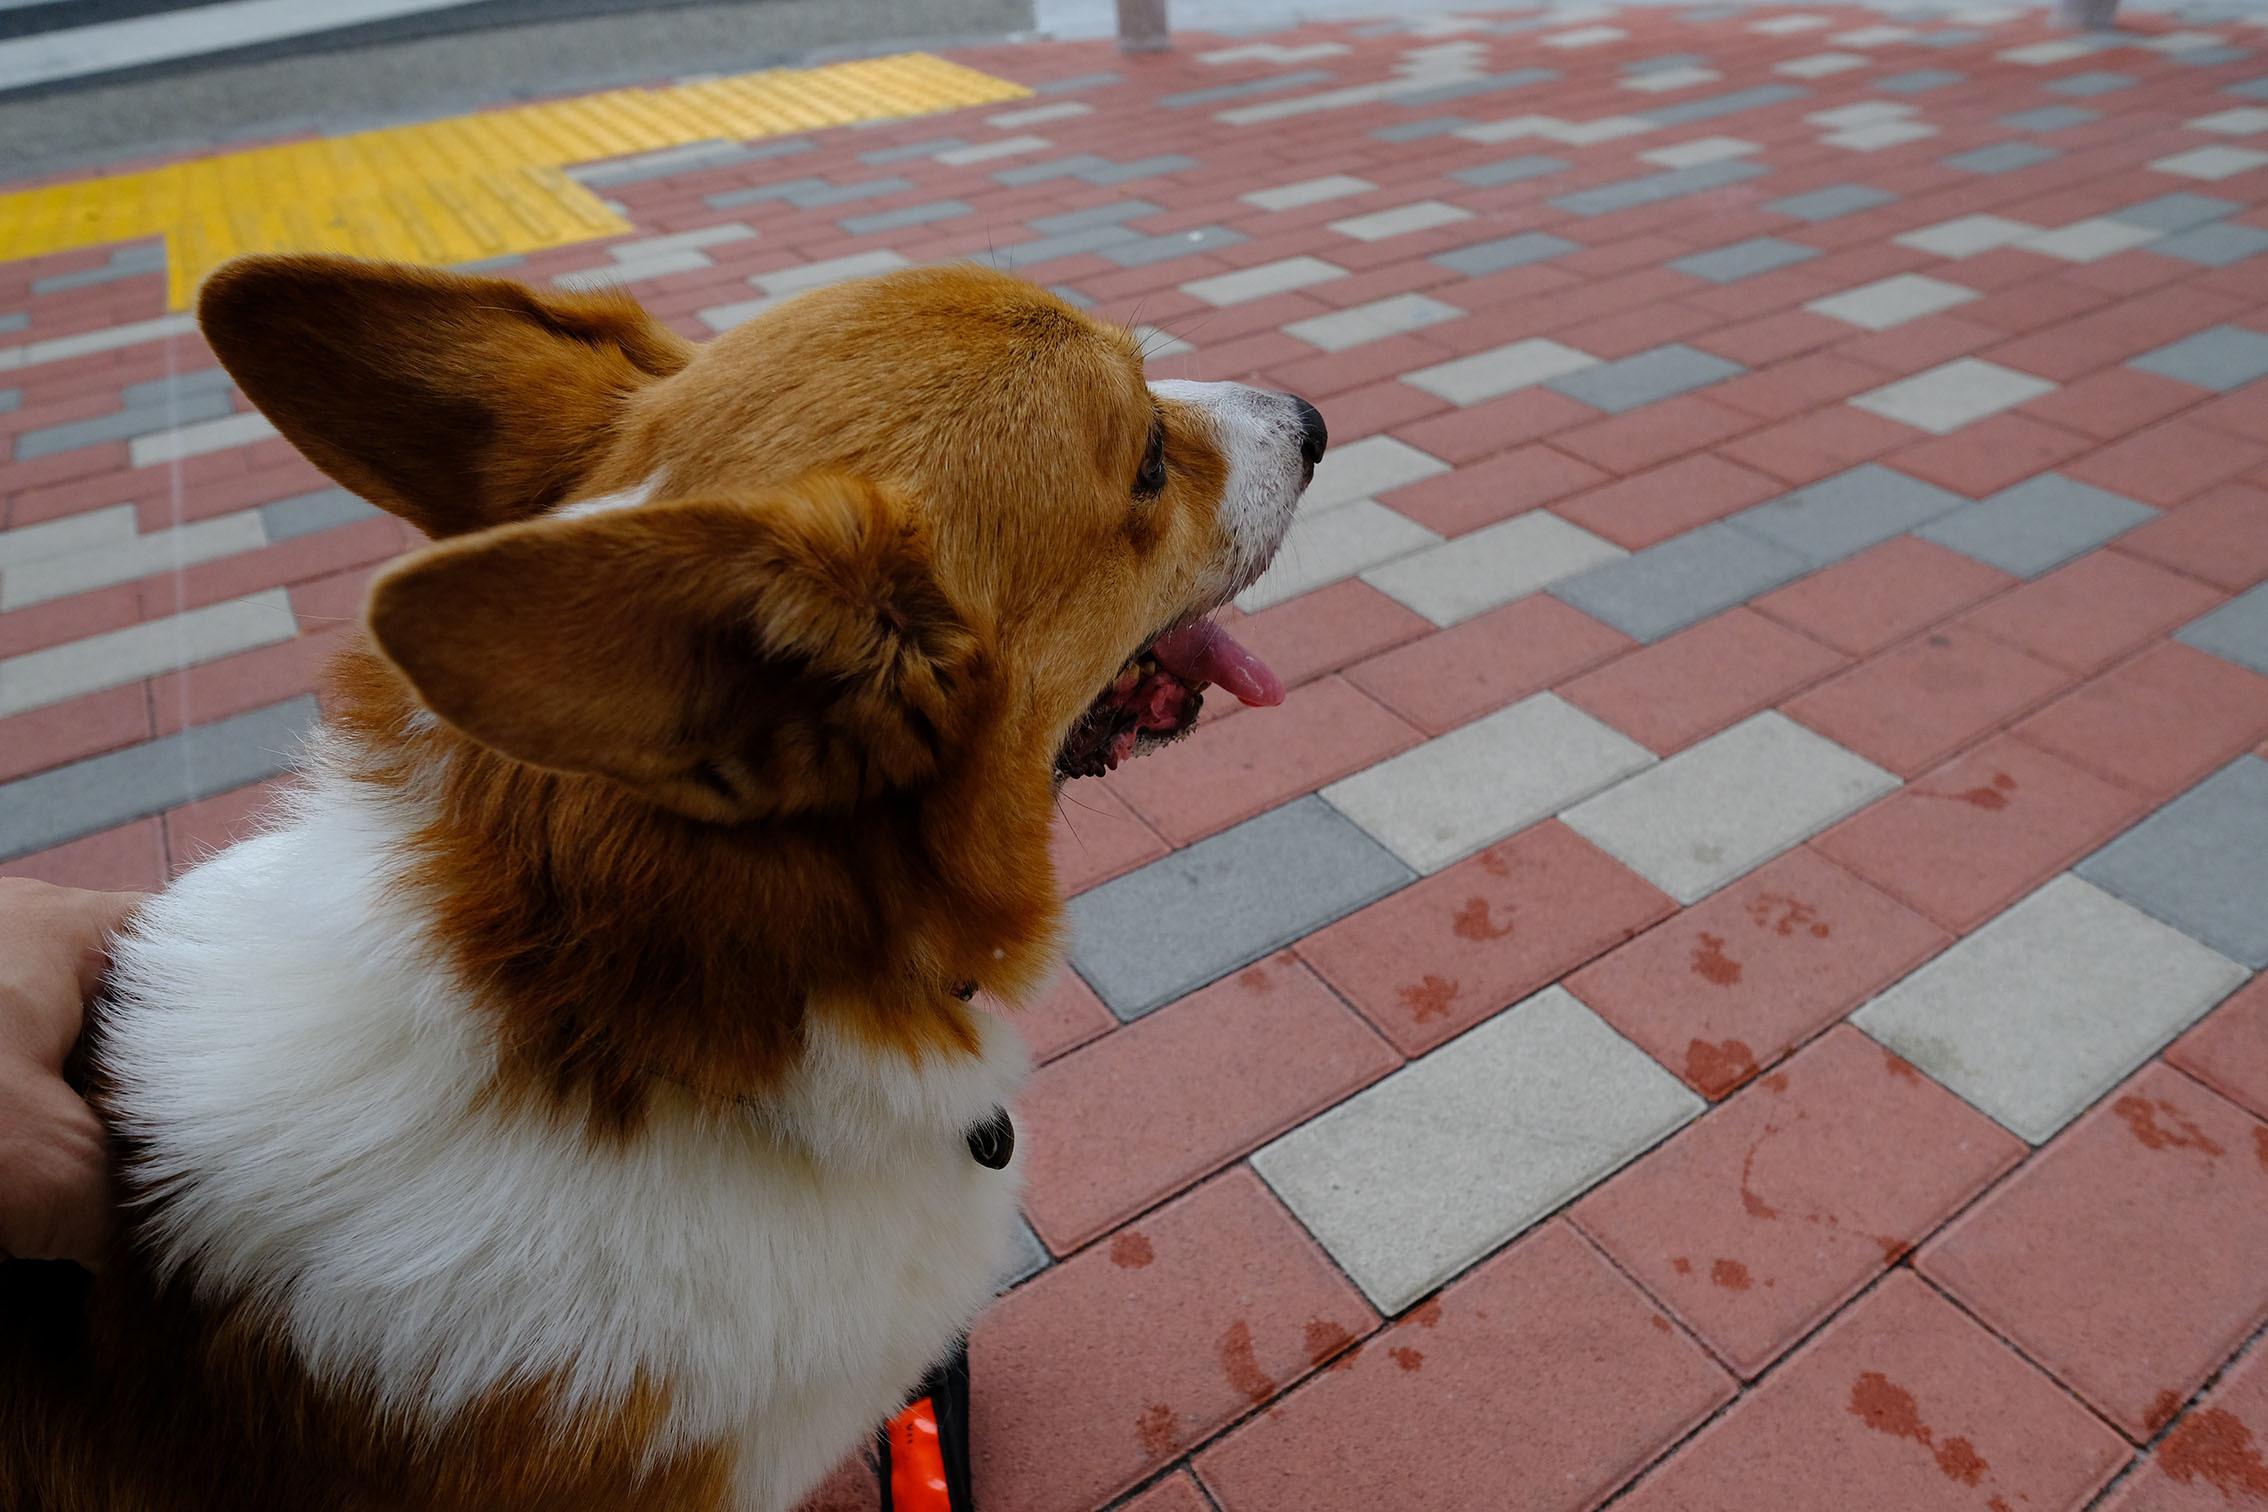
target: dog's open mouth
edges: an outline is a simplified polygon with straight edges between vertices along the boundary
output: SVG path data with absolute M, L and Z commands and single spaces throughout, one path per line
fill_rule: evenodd
M 1249 706 L 1274 706 L 1286 695 L 1280 681 L 1261 659 L 1215 624 L 1201 618 L 1169 631 L 1134 657 L 1072 727 L 1056 757 L 1055 770 L 1060 778 L 1102 775 L 1133 755 L 1143 754 L 1181 737 L 1195 726 L 1206 685 L 1217 684 Z

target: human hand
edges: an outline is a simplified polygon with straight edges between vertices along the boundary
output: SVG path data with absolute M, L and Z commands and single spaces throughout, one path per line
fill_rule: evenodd
M 0 878 L 0 1257 L 98 1261 L 114 1218 L 103 1128 L 94 1113 L 62 1079 L 63 1065 L 79 1035 L 84 1005 L 107 968 L 107 942 L 144 900 L 144 894 L 89 892 L 18 878 Z

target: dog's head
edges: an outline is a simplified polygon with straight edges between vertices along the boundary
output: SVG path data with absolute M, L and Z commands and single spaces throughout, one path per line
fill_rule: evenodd
M 663 328 L 625 296 L 544 294 L 511 282 L 328 258 L 246 258 L 213 277 L 200 306 L 207 339 L 254 404 L 330 476 L 436 539 L 380 576 L 368 602 L 373 640 L 435 715 L 488 747 L 536 767 L 606 776 L 682 814 L 726 822 L 840 806 L 936 780 L 973 750 L 1059 776 L 1099 770 L 1188 726 L 1196 683 L 1217 682 L 1250 703 L 1282 696 L 1266 667 L 1201 619 L 1257 577 L 1279 544 L 1326 441 L 1320 417 L 1301 400 L 1231 384 L 1146 383 L 1133 339 L 1029 284 L 975 267 L 918 270 L 808 293 L 699 348 Z

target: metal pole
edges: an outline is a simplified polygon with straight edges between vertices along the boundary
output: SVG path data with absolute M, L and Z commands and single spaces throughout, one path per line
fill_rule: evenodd
M 1166 50 L 1171 47 L 1167 16 L 1167 0 L 1116 0 L 1120 50 L 1127 52 L 1150 52 Z

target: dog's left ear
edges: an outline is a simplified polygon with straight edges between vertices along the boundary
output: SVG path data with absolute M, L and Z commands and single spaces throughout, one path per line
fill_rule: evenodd
M 340 484 L 437 538 L 531 517 L 564 498 L 602 456 L 629 394 L 686 366 L 694 346 L 654 320 L 625 293 L 544 293 L 508 280 L 330 256 L 253 256 L 218 269 L 201 290 L 198 316 L 207 341 L 240 388 L 293 445 Z
M 392 566 L 373 583 L 367 616 L 375 641 L 433 712 L 486 745 L 535 766 L 609 776 L 684 814 L 723 823 L 852 803 L 932 777 L 990 703 L 990 636 L 955 605 L 933 575 L 926 539 L 905 501 L 863 480 L 821 473 L 743 498 L 707 498 L 524 521 L 441 543 Z

